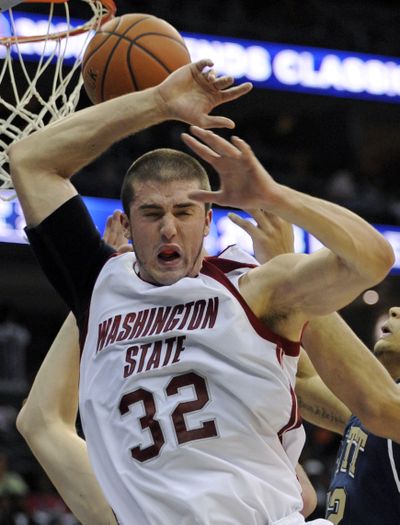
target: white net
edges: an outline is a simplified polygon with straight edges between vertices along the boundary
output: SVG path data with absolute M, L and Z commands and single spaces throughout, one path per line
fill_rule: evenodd
M 0 14 L 0 47 L 0 190 L 11 188 L 7 150 L 12 143 L 57 120 L 73 112 L 79 100 L 81 88 L 83 83 L 80 66 L 86 46 L 92 35 L 92 30 L 96 30 L 104 21 L 113 15 L 115 7 L 112 1 L 80 0 L 87 5 L 89 15 L 86 22 L 78 26 L 73 23 L 67 1 L 48 4 L 48 13 L 35 21 L 17 12 L 17 7 L 12 7 Z M 0 199 L 13 197 L 4 197 L 4 192 L 0 192 Z M 5 26 L 9 34 L 4 34 Z M 18 6 L 20 11 L 23 4 Z

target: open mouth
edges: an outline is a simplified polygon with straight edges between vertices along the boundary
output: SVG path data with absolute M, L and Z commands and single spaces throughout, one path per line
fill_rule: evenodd
M 384 336 L 390 334 L 391 334 L 391 332 L 389 328 L 385 325 L 383 325 L 381 329 L 382 335 Z
M 166 262 L 171 262 L 176 260 L 180 258 L 180 255 L 178 251 L 171 249 L 164 249 L 159 252 L 158 257 L 161 261 Z

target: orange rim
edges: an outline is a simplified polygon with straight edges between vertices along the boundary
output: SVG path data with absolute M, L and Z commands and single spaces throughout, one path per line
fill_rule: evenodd
M 93 27 L 91 20 L 84 24 L 70 31 L 59 32 L 52 34 L 25 36 L 0 37 L 0 45 L 10 46 L 16 43 L 20 43 L 37 42 L 45 40 L 57 40 L 66 37 L 78 35 L 86 32 L 92 29 Z M 99 25 L 102 25 L 114 17 L 116 13 L 116 6 L 113 0 L 100 0 L 101 4 L 105 7 L 107 11 L 99 21 Z M 24 0 L 20 3 L 52 3 L 57 4 L 68 3 L 69 0 Z

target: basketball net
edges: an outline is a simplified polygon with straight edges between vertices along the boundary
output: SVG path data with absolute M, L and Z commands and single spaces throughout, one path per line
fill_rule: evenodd
M 1 2 L 0 17 L 7 17 L 11 34 L 2 35 L 0 26 L 0 200 L 11 200 L 16 195 L 1 191 L 13 187 L 10 176 L 7 150 L 11 144 L 32 133 L 74 112 L 78 102 L 83 82 L 80 67 L 85 47 L 92 36 L 92 32 L 114 16 L 116 9 L 113 0 L 80 0 L 88 9 L 87 21 L 78 27 L 72 25 L 68 0 L 5 0 Z M 36 4 L 48 4 L 48 11 L 43 34 L 19 35 L 20 21 L 16 8 L 16 4 Z M 32 60 L 32 54 L 36 59 L 36 66 Z M 20 11 L 24 7 L 19 5 Z

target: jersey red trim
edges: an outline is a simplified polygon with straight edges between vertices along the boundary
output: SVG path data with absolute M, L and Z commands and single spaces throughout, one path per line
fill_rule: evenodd
M 292 405 L 291 414 L 288 423 L 283 427 L 279 430 L 278 435 L 279 438 L 282 442 L 282 437 L 284 433 L 290 430 L 297 428 L 301 425 L 302 421 L 298 408 L 297 397 L 294 390 L 292 386 L 290 386 L 290 392 L 292 400 Z
M 284 351 L 286 355 L 297 357 L 300 352 L 300 343 L 288 340 L 274 333 L 255 315 L 238 290 L 224 274 L 239 268 L 253 268 L 257 265 L 250 265 L 227 259 L 221 259 L 217 257 L 208 257 L 204 260 L 201 273 L 210 277 L 216 280 L 226 287 L 240 303 L 247 317 L 258 335 L 267 340 L 274 343 Z

